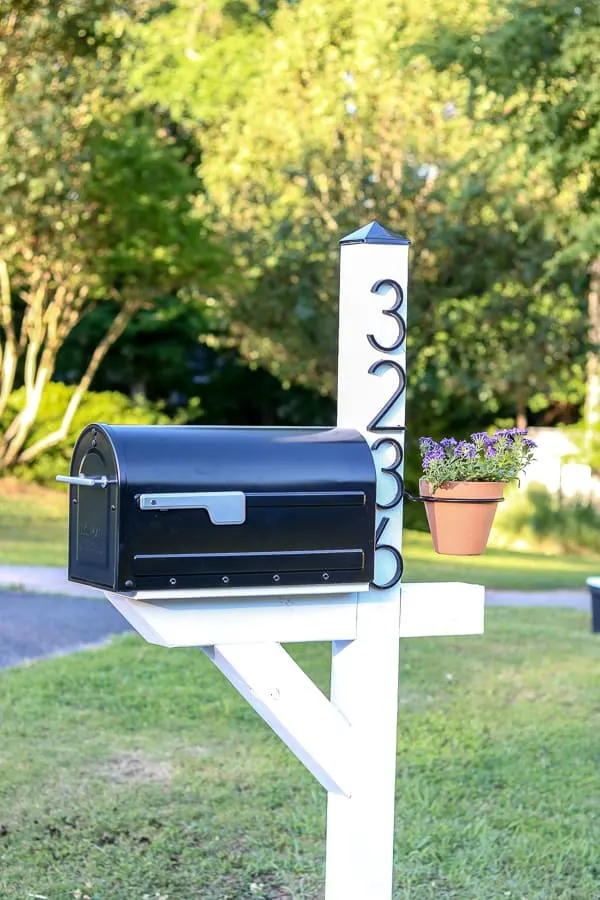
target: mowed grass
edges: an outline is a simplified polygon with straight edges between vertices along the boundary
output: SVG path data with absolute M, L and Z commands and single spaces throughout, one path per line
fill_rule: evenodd
M 0 672 L 0 896 L 5 900 L 41 897 L 51 900 L 255 900 L 321 900 L 324 888 L 325 794 L 199 650 L 164 650 L 129 635 L 104 648 Z M 598 900 L 600 896 L 600 643 L 589 631 L 589 616 L 570 610 L 490 609 L 485 637 L 406 640 L 401 648 L 394 900 Z M 322 688 L 327 689 L 330 650 L 323 645 L 300 645 L 291 651 Z
M 57 566 L 66 564 L 68 499 L 67 491 L 57 491 L 24 484 L 13 479 L 0 479 L 0 564 L 37 565 Z
M 550 555 L 537 553 L 488 548 L 483 556 L 475 557 L 461 557 L 441 556 L 434 553 L 429 534 L 413 531 L 404 531 L 403 554 L 405 562 L 404 580 L 409 582 L 460 581 L 482 584 L 489 588 L 524 591 L 574 589 L 586 590 L 586 578 L 600 573 L 600 557 L 596 555 L 572 556 L 557 554 Z
M 481 583 L 491 588 L 523 590 L 542 590 L 566 588 L 584 589 L 587 576 L 600 574 L 600 556 L 583 556 L 545 555 L 526 552 L 518 552 L 489 548 L 482 557 L 445 557 L 434 554 L 429 534 L 405 530 L 404 538 L 405 581 L 463 581 Z M 67 519 L 68 506 L 66 493 L 24 485 L 12 480 L 0 480 L 0 564 L 66 565 Z

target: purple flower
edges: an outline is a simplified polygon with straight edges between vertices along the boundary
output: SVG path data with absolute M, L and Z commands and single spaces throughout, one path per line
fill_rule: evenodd
M 475 457 L 476 453 L 476 449 L 473 445 L 466 441 L 459 441 L 454 450 L 454 457 L 459 458 L 471 458 Z
M 429 450 L 437 445 L 433 438 L 429 437 L 420 437 L 418 441 L 419 448 L 421 452 Z
M 505 439 L 510 443 L 517 437 L 522 437 L 528 434 L 527 429 L 522 429 L 515 427 L 508 429 L 503 429 L 499 430 L 495 433 L 495 437 L 501 437 Z
M 470 436 L 472 441 L 476 443 L 482 442 L 483 443 L 487 441 L 488 437 L 487 432 L 477 432 L 479 433 L 474 433 Z
M 522 442 L 523 446 L 529 449 L 535 449 L 537 448 L 537 444 L 532 440 L 528 438 L 524 438 Z
M 426 468 L 430 465 L 435 461 L 441 460 L 445 459 L 445 455 L 442 449 L 436 444 L 423 458 L 423 467 Z
M 497 451 L 495 447 L 490 443 L 486 448 L 484 456 L 487 458 L 491 458 L 497 456 Z
M 513 446 L 514 438 L 512 430 L 508 429 L 501 429 L 494 434 L 493 437 L 495 439 L 503 446 L 506 448 Z
M 445 449 L 456 446 L 457 442 L 455 438 L 452 437 L 448 438 L 443 438 L 440 442 L 441 447 Z

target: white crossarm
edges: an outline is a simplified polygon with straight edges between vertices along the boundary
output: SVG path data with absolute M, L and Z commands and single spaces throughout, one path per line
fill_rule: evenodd
M 484 634 L 484 618 L 485 588 L 479 585 L 456 582 L 433 583 L 413 583 L 403 584 L 401 588 L 400 638 L 435 636 L 451 636 Z
M 208 656 L 238 691 L 317 779 L 328 792 L 350 796 L 350 782 L 351 730 L 349 724 L 335 707 L 278 643 L 262 644 L 229 644 L 203 648 Z
M 313 641 L 351 640 L 357 637 L 357 594 L 341 593 L 337 596 L 317 595 L 286 597 L 209 600 L 202 598 L 183 599 L 173 590 L 172 596 L 151 602 L 134 599 L 126 595 L 107 593 L 108 599 L 146 640 L 168 647 L 187 646 L 203 646 L 228 643 L 300 642 Z M 483 634 L 484 612 L 484 588 L 479 585 L 456 583 L 417 583 L 402 585 L 399 638 L 453 635 Z M 369 603 L 368 595 L 361 595 L 361 603 Z

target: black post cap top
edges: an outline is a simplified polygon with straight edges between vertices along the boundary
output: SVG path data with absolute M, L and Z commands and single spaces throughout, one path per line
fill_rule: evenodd
M 385 244 L 410 245 L 410 240 L 400 235 L 397 235 L 387 230 L 377 222 L 373 221 L 341 239 L 340 245 L 360 243 Z

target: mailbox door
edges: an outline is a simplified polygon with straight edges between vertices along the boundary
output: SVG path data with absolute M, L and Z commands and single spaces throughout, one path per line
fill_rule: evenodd
M 114 589 L 116 585 L 116 574 L 118 539 L 118 502 L 119 488 L 116 463 L 113 450 L 105 435 L 90 428 L 83 432 L 74 451 L 70 475 L 75 479 L 88 480 L 94 484 L 71 484 L 69 491 L 70 496 L 69 537 L 69 578 L 76 581 Z
M 331 585 L 368 582 L 373 579 L 375 500 L 362 491 L 313 491 L 289 493 L 247 493 L 244 522 L 216 523 L 205 509 L 175 508 L 152 509 L 149 505 L 139 505 L 130 520 L 130 551 L 131 567 L 127 576 L 138 590 L 164 590 L 170 587 L 191 588 Z M 156 494 L 167 507 L 166 495 Z

